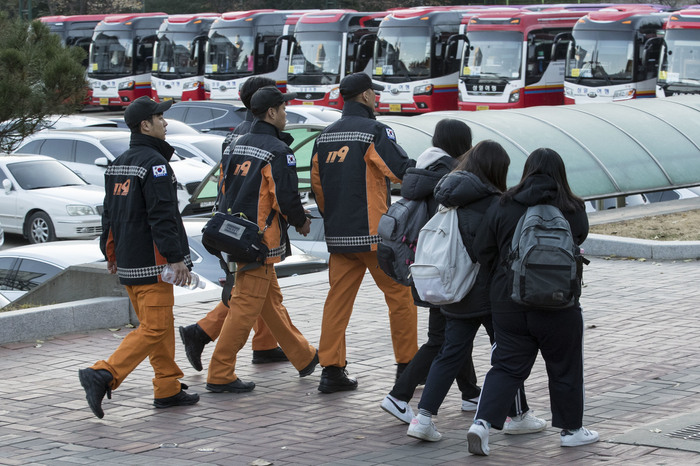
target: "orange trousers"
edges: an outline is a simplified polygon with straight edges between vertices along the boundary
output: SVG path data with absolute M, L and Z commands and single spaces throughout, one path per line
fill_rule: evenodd
M 221 331 L 225 319 L 228 313 L 229 309 L 221 300 L 214 309 L 196 323 L 200 326 L 213 342 L 217 339 Z M 277 341 L 273 336 L 269 328 L 261 317 L 256 320 L 253 328 L 254 332 L 254 336 L 252 340 L 252 350 L 257 351 L 275 349 L 278 345 Z
M 344 367 L 346 363 L 346 340 L 345 335 L 357 294 L 367 269 L 369 270 L 376 284 L 384 294 L 389 310 L 389 320 L 395 359 L 398 363 L 408 363 L 418 351 L 417 338 L 417 309 L 412 296 L 410 288 L 393 281 L 379 268 L 375 251 L 341 254 L 332 252 L 329 261 L 329 276 L 330 288 L 324 305 L 321 334 L 319 345 L 319 359 L 321 367 L 334 366 Z
M 253 270 L 240 272 L 245 264 L 239 264 L 236 274 L 236 285 L 233 290 L 227 315 L 225 319 L 208 368 L 207 383 L 226 384 L 238 380 L 235 371 L 236 357 L 239 350 L 245 345 L 251 329 L 258 318 L 262 317 L 266 324 L 293 366 L 298 370 L 305 368 L 314 358 L 316 350 L 292 323 L 287 311 L 282 303 L 283 298 L 273 265 L 267 264 Z
M 115 390 L 133 370 L 147 357 L 155 373 L 153 380 L 154 398 L 165 398 L 178 394 L 182 388 L 178 379 L 184 376 L 175 361 L 175 342 L 173 309 L 174 301 L 172 284 L 160 282 L 156 284 L 125 286 L 131 302 L 139 321 L 139 326 L 125 337 L 112 355 L 106 360 L 97 361 L 91 368 L 97 370 L 106 369 L 114 376 L 110 387 Z

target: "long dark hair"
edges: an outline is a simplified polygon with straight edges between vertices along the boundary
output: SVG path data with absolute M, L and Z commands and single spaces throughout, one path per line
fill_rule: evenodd
M 493 186 L 502 192 L 506 190 L 507 171 L 510 163 L 510 159 L 504 148 L 498 143 L 492 140 L 483 140 L 470 149 L 460 161 L 454 171 L 461 170 L 473 173 L 483 182 Z
M 510 199 L 524 188 L 527 179 L 534 175 L 539 174 L 550 176 L 556 183 L 557 187 L 557 192 L 553 203 L 562 211 L 573 211 L 585 208 L 583 199 L 575 195 L 572 191 L 569 184 L 563 160 L 559 154 L 552 149 L 546 148 L 538 148 L 531 153 L 526 160 L 520 182 L 504 194 L 504 199 Z
M 433 146 L 441 149 L 454 158 L 458 158 L 472 148 L 472 136 L 470 127 L 461 120 L 451 119 L 442 119 L 436 125 L 433 136 L 432 141 Z

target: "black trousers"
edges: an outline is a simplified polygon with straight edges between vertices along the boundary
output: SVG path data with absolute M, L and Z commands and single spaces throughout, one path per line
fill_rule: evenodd
M 428 339 L 419 349 L 394 385 L 390 395 L 401 401 L 410 401 L 414 394 L 416 387 L 426 379 L 432 363 L 442 347 L 445 339 L 445 325 L 446 319 L 439 308 L 429 308 Z M 476 384 L 476 376 L 471 358 L 471 348 L 462 365 L 456 369 L 456 378 L 464 400 L 479 396 L 481 390 Z M 450 386 L 455 377 L 453 376 Z
M 467 370 L 474 374 L 474 385 L 464 388 L 460 385 L 463 400 L 478 397 L 482 391 L 476 384 L 476 377 L 474 371 L 472 356 L 473 342 L 480 325 L 484 325 L 493 344 L 494 334 L 490 315 L 482 317 L 465 319 L 446 318 L 445 339 L 443 346 L 431 366 L 421 399 L 418 405 L 419 409 L 425 409 L 436 415 L 456 376 L 458 371 Z M 515 399 L 511 398 L 506 405 L 506 411 L 511 416 L 519 415 L 529 410 L 524 390 L 519 390 Z M 465 389 L 469 390 L 468 394 L 465 398 Z
M 580 306 L 557 310 L 534 310 L 510 312 L 497 312 L 493 314 L 495 344 L 492 353 L 492 367 L 486 375 L 480 401 L 475 418 L 486 420 L 496 429 L 502 429 L 508 410 L 508 404 L 529 375 L 539 351 L 544 360 L 549 380 L 550 403 L 552 414 L 552 427 L 572 430 L 582 427 L 584 399 L 583 374 L 583 320 Z M 499 303 L 493 303 L 493 309 L 498 309 Z

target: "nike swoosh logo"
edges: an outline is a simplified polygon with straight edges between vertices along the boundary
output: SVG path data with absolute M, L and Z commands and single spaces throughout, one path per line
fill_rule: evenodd
M 406 408 L 400 408 L 390 397 L 389 400 L 396 408 L 401 414 L 405 414 L 406 412 Z

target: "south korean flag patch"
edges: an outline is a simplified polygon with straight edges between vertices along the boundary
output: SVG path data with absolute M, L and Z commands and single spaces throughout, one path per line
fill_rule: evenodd
M 387 127 L 386 130 L 387 137 L 391 140 L 395 142 L 396 142 L 396 137 L 394 131 L 390 128 Z
M 153 177 L 156 178 L 166 176 L 168 175 L 166 165 L 158 165 L 152 167 Z
M 297 163 L 296 164 L 296 159 L 294 155 L 295 154 L 288 154 L 286 155 L 287 163 L 288 167 L 296 167 Z

